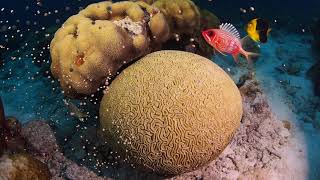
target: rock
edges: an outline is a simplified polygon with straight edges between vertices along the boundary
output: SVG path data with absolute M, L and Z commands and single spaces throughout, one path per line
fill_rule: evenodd
M 47 166 L 45 164 L 31 156 L 26 154 L 16 154 L 12 155 L 8 155 L 10 156 L 5 155 L 0 158 L 0 179 L 3 180 L 36 180 L 34 179 L 41 180 L 49 180 L 51 176 Z
M 24 138 L 20 136 L 21 129 L 21 125 L 15 117 L 5 117 L 4 110 L 4 109 L 1 98 L 0 99 L 0 155 L 1 157 L 2 153 L 6 151 L 12 153 L 23 152 L 25 151 L 26 143 Z
M 94 173 L 90 171 L 88 171 L 88 169 L 84 167 L 80 167 L 77 165 L 73 163 L 74 164 L 69 165 L 66 170 L 65 172 L 66 174 L 66 178 L 67 178 L 71 180 L 89 180 L 87 179 L 94 180 L 102 180 L 107 179 L 102 177 L 96 177 L 98 176 Z
M 244 173 L 239 176 L 238 180 L 258 180 L 256 179 L 263 180 L 269 180 L 270 174 L 271 173 L 270 170 L 262 168 L 263 167 L 259 167 L 255 168 L 255 169 Z
M 26 141 L 25 140 L 21 135 L 21 125 L 18 120 L 14 117 L 7 117 L 6 122 L 5 120 L 6 128 L 7 128 L 5 131 L 6 144 L 6 148 L 9 152 L 14 153 L 21 152 L 25 152 L 26 145 Z
M 282 64 L 279 66 L 275 68 L 278 71 L 282 73 L 286 73 L 290 75 L 298 76 L 300 73 L 302 69 L 301 66 L 301 64 L 297 63 L 290 63 L 286 64 Z
M 95 180 L 101 180 L 105 179 L 106 180 L 110 178 L 106 178 L 100 177 L 93 172 L 88 169 L 88 168 L 77 165 L 76 163 L 66 158 L 60 151 L 58 147 L 56 139 L 52 130 L 48 124 L 44 121 L 31 121 L 22 127 L 22 133 L 28 142 L 28 146 L 33 148 L 29 149 L 30 153 L 35 155 L 38 159 L 42 161 L 46 164 L 48 164 L 48 167 L 52 175 L 52 179 L 57 180 L 63 179 L 82 180 L 90 179 Z
M 56 141 L 55 137 L 49 125 L 44 121 L 31 121 L 24 125 L 22 132 L 22 136 L 25 137 L 29 145 L 34 149 L 35 149 L 40 156 L 45 159 L 50 159 L 55 153 L 59 151 L 58 145 Z
M 287 120 L 283 120 L 282 123 L 283 121 L 283 126 L 288 130 L 292 129 L 291 128 L 291 122 Z
M 238 88 L 242 87 L 246 82 L 248 80 L 252 80 L 254 78 L 254 74 L 252 73 L 248 73 L 243 75 L 239 78 L 237 85 Z

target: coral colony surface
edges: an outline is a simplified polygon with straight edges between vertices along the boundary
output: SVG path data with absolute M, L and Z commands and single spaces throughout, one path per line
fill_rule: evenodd
M 319 180 L 320 175 L 320 14 L 316 9 L 320 9 L 320 2 L 312 0 L 303 7 L 291 3 L 274 7 L 279 2 L 256 0 L 248 2 L 225 0 L 206 1 L 190 0 L 72 1 L 65 0 L 57 1 L 50 0 L 24 1 L 13 0 L 0 5 L 0 180 L 78 180 L 145 179 L 155 180 L 248 179 L 266 180 L 270 179 Z

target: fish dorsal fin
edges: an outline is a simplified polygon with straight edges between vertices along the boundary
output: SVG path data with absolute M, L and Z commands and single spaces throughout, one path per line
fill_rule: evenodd
M 235 37 L 239 39 L 240 39 L 240 35 L 238 31 L 232 24 L 228 23 L 224 23 L 219 26 L 221 30 L 227 31 L 228 32 Z

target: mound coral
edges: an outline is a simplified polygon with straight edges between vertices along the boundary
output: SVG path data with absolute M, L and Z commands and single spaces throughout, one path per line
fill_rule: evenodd
M 138 57 L 147 54 L 152 49 L 169 38 L 169 27 L 164 16 L 158 9 L 143 2 L 132 2 L 126 1 L 115 3 L 107 1 L 93 4 L 92 4 L 80 12 L 76 15 L 70 17 L 56 33 L 54 38 L 51 43 L 50 50 L 52 59 L 51 70 L 54 77 L 59 79 L 62 88 L 67 96 L 73 97 L 79 95 L 88 95 L 97 92 L 100 87 L 104 86 L 106 81 L 116 74 L 120 67 L 126 63 L 128 63 Z
M 49 180 L 51 176 L 49 171 L 47 167 L 40 161 L 28 155 L 24 154 L 14 154 L 16 155 L 7 156 L 5 155 L 0 158 L 0 179 L 15 180 L 21 180 L 19 179 L 28 180 Z
M 101 102 L 100 109 L 100 122 L 106 136 L 111 142 L 115 151 L 134 166 L 146 171 L 152 171 L 161 175 L 168 176 L 175 175 L 194 170 L 208 163 L 217 157 L 229 143 L 239 125 L 242 114 L 242 102 L 240 94 L 236 86 L 229 76 L 218 66 L 202 56 L 190 53 L 178 51 L 159 51 L 146 56 L 120 73 L 109 87 Z
M 174 0 L 176 1 L 168 0 L 157 0 L 151 5 L 158 7 L 165 16 L 169 23 L 171 32 L 173 33 L 182 34 L 192 34 L 195 32 L 199 31 L 200 25 L 200 13 L 198 7 L 190 0 Z
M 219 28 L 219 26 L 221 23 L 218 17 L 210 11 L 205 9 L 200 11 L 201 16 L 200 23 L 201 21 L 201 26 L 200 24 L 202 31 L 203 29 L 214 28 Z

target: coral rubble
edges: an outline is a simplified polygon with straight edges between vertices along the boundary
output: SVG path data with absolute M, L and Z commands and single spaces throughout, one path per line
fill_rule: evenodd
M 22 132 L 23 136 L 24 136 L 29 144 L 30 148 L 30 152 L 38 159 L 47 164 L 53 179 L 56 180 L 64 179 L 79 180 L 84 180 L 88 179 L 93 180 L 106 180 L 109 178 L 98 177 L 96 174 L 85 167 L 77 165 L 76 163 L 66 158 L 62 153 L 58 145 L 54 134 L 52 130 L 48 124 L 44 121 L 31 121 L 22 127 Z

